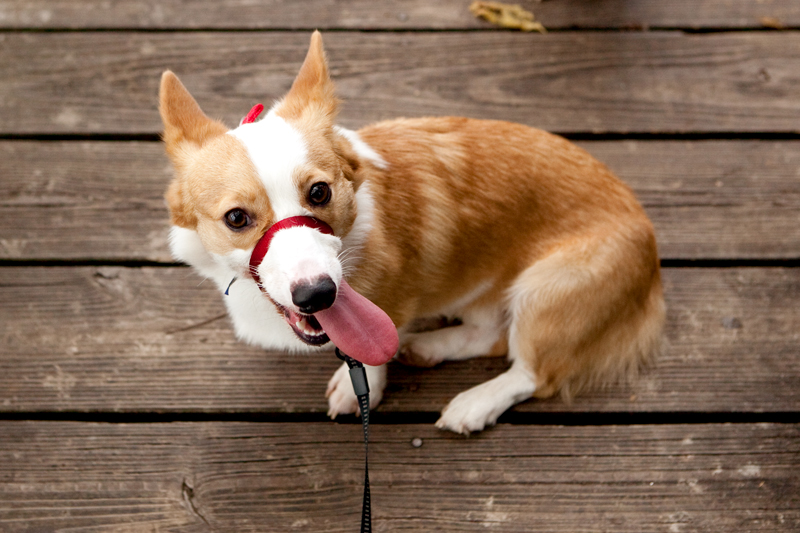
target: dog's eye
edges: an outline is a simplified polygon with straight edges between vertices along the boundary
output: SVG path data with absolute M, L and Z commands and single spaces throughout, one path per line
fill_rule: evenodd
M 249 215 L 241 209 L 236 208 L 231 210 L 226 213 L 224 219 L 227 226 L 232 230 L 236 231 L 241 230 L 248 226 L 251 222 Z
M 331 193 L 329 185 L 324 182 L 319 182 L 312 185 L 311 189 L 309 191 L 308 198 L 310 203 L 317 206 L 322 206 L 328 203 L 331 197 Z

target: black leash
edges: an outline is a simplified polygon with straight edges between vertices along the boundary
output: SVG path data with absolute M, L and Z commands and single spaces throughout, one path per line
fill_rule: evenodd
M 364 435 L 365 457 L 365 475 L 361 523 L 361 533 L 371 533 L 371 514 L 370 493 L 368 469 L 369 407 L 369 387 L 365 370 L 362 363 L 341 352 L 337 347 L 335 353 L 338 358 L 346 362 L 349 368 L 349 372 L 355 393 L 357 397 L 361 415 Z

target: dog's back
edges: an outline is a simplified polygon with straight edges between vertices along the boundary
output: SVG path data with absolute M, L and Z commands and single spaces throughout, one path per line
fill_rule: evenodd
M 458 316 L 464 324 L 440 331 L 404 334 L 402 359 L 413 364 L 430 365 L 446 360 L 506 351 L 514 364 L 509 372 L 529 378 L 512 380 L 501 375 L 499 384 L 462 401 L 463 405 L 492 404 L 497 415 L 524 396 L 548 397 L 559 391 L 568 396 L 585 388 L 630 376 L 658 349 L 665 314 L 653 227 L 628 187 L 585 151 L 558 136 L 513 123 L 446 117 L 389 121 L 363 128 L 358 135 L 387 162 L 386 168 L 369 167 L 363 170 L 380 215 L 373 233 L 374 246 L 365 247 L 363 268 L 352 280 L 401 326 L 416 318 L 439 314 Z M 459 431 L 474 431 L 484 426 L 454 407 L 446 411 L 440 425 Z M 494 423 L 494 413 L 481 423 Z M 381 257 L 369 257 L 372 249 Z

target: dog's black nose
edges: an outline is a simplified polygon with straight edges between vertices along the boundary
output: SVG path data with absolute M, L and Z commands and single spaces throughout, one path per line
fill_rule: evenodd
M 337 291 L 336 285 L 330 277 L 326 275 L 312 282 L 298 283 L 291 288 L 292 300 L 294 304 L 298 307 L 301 313 L 308 314 L 312 314 L 318 311 L 329 308 L 334 302 L 336 297 Z

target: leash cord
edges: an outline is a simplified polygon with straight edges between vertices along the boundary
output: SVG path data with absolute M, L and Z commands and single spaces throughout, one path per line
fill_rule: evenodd
M 348 365 L 351 379 L 358 402 L 361 414 L 364 437 L 365 459 L 365 475 L 361 522 L 361 533 L 371 533 L 371 505 L 369 481 L 368 466 L 369 415 L 369 387 L 364 367 L 360 362 L 341 352 L 336 348 L 336 355 Z

